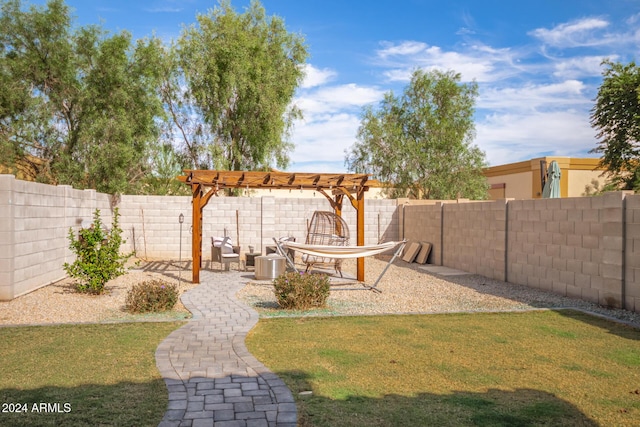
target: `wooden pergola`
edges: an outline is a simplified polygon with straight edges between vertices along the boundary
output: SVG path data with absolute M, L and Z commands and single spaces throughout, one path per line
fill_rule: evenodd
M 203 210 L 213 195 L 217 196 L 219 191 L 227 189 L 285 189 L 311 190 L 316 191 L 325 196 L 336 214 L 341 216 L 344 197 L 347 197 L 356 211 L 357 219 L 357 231 L 356 244 L 360 246 L 364 245 L 364 193 L 371 187 L 379 187 L 379 182 L 370 179 L 368 174 L 306 173 L 299 173 L 275 171 L 268 172 L 246 171 L 191 170 L 184 170 L 185 174 L 177 178 L 192 188 L 192 220 L 193 228 L 192 239 L 193 283 L 200 283 L 200 271 L 202 264 L 202 227 Z M 357 280 L 364 281 L 364 258 L 357 258 Z

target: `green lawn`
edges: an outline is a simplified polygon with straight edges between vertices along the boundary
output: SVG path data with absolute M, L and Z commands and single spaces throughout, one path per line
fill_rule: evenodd
M 301 426 L 536 426 L 540 425 L 557 426 L 637 426 L 640 419 L 640 330 L 572 311 L 519 313 L 265 319 L 259 322 L 246 339 L 249 350 L 288 384 L 296 396 Z M 301 391 L 313 391 L 311 396 L 299 396 Z
M 0 328 L 0 426 L 157 426 L 164 414 L 168 401 L 167 389 L 155 365 L 155 351 L 160 342 L 184 322 L 157 323 L 132 323 L 101 325 L 77 325 Z

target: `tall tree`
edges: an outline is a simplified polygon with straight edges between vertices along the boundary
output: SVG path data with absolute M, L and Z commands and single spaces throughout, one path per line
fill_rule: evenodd
M 302 65 L 308 56 L 302 36 L 287 32 L 283 20 L 275 16 L 266 17 L 264 9 L 258 1 L 254 0 L 243 14 L 235 13 L 228 0 L 222 0 L 219 6 L 205 15 L 197 15 L 197 24 L 185 29 L 178 43 L 178 53 L 189 90 L 188 97 L 201 113 L 212 139 L 207 141 L 192 139 L 193 152 L 205 151 L 213 157 L 211 166 L 232 170 L 268 168 L 274 164 L 285 168 L 289 161 L 288 152 L 293 147 L 289 140 L 292 121 L 301 114 L 291 103 L 295 90 L 303 77 Z M 194 146 L 204 143 L 208 146 L 204 151 Z
M 157 118 L 164 114 L 157 90 L 162 54 L 161 42 L 156 39 L 142 40 L 133 45 L 130 33 L 124 32 L 110 36 L 98 26 L 81 27 L 72 31 L 69 11 L 63 0 L 49 0 L 45 8 L 32 6 L 25 12 L 20 0 L 7 0 L 1 2 L 0 31 L 0 79 L 15 88 L 15 95 L 0 97 L 0 144 L 3 153 L 10 153 L 13 162 L 33 162 L 35 179 L 55 184 L 70 184 L 79 188 L 93 188 L 108 193 L 132 191 L 145 171 L 148 154 L 148 144 L 158 138 Z
M 591 124 L 597 131 L 598 142 L 597 146 L 592 152 L 603 153 L 600 164 L 607 168 L 611 182 L 616 188 L 640 191 L 640 69 L 633 61 L 628 64 L 614 63 L 607 60 L 602 63 L 607 67 L 603 72 L 603 81 L 599 89 L 591 116 Z
M 415 70 L 401 97 L 395 97 L 392 92 L 387 93 L 378 108 L 365 107 L 357 137 L 357 141 L 346 154 L 346 164 L 350 170 L 359 173 L 370 173 L 388 185 L 387 191 L 390 196 L 430 199 L 450 199 L 460 197 L 479 199 L 486 199 L 488 186 L 481 169 L 486 165 L 483 151 L 471 144 L 475 134 L 473 116 L 477 87 L 476 83 L 460 84 L 460 75 L 453 72 Z
M 70 86 L 70 77 L 69 11 L 62 1 L 50 2 L 46 9 L 32 7 L 28 13 L 21 10 L 21 2 L 17 0 L 1 2 L 0 29 L 0 64 L 2 89 L 0 97 L 0 142 L 2 154 L 0 162 L 9 167 L 16 165 L 26 167 L 26 172 L 30 177 L 45 180 L 50 177 L 44 157 L 55 152 L 60 142 L 60 130 L 49 123 L 63 118 L 55 116 L 54 104 L 61 104 L 57 95 L 62 87 Z
M 197 169 L 206 169 L 210 168 L 217 169 L 222 153 L 218 146 L 212 143 L 214 136 L 209 126 L 204 122 L 202 112 L 192 97 L 181 66 L 177 45 L 173 42 L 165 51 L 160 92 L 166 113 L 166 119 L 163 124 L 163 139 L 165 144 L 169 144 L 179 153 L 181 158 L 186 160 L 185 167 Z

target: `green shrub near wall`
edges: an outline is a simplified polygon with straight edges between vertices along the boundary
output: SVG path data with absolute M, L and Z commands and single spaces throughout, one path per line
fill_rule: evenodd
M 109 280 L 125 274 L 125 263 L 134 253 L 120 255 L 120 246 L 124 242 L 121 236 L 122 231 L 119 226 L 119 210 L 115 207 L 111 230 L 105 230 L 100 217 L 100 210 L 96 209 L 94 213 L 94 219 L 90 228 L 80 230 L 77 240 L 73 228 L 69 229 L 68 237 L 70 244 L 70 249 L 76 254 L 76 260 L 71 264 L 65 262 L 63 267 L 69 276 L 80 280 L 75 286 L 80 293 L 103 294 L 105 285 Z

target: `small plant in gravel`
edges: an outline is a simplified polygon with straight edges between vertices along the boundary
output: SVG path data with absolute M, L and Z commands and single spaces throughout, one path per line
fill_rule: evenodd
M 120 245 L 125 242 L 121 236 L 122 230 L 119 226 L 119 212 L 116 207 L 113 215 L 112 226 L 110 230 L 105 230 L 100 217 L 100 210 L 95 209 L 93 222 L 90 228 L 81 229 L 77 240 L 72 228 L 69 229 L 68 238 L 70 242 L 70 249 L 76 254 L 76 259 L 72 264 L 66 263 L 62 266 L 69 276 L 81 280 L 75 285 L 79 292 L 95 294 L 102 294 L 106 283 L 112 279 L 125 274 L 125 264 L 132 254 L 120 254 Z
M 285 309 L 303 310 L 311 308 L 324 307 L 330 292 L 329 276 L 322 274 L 309 274 L 294 272 L 287 272 L 277 277 L 274 281 L 274 290 L 277 301 L 280 306 Z
M 132 313 L 142 313 L 166 311 L 173 309 L 178 300 L 179 293 L 176 285 L 168 283 L 162 280 L 156 279 L 145 281 L 135 285 L 128 291 L 125 302 L 125 310 Z

